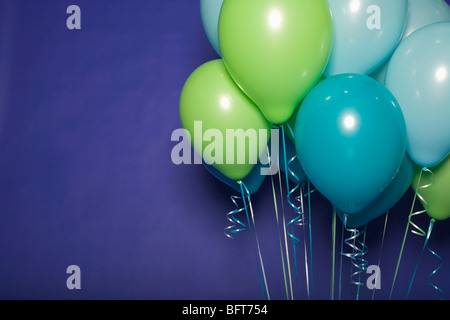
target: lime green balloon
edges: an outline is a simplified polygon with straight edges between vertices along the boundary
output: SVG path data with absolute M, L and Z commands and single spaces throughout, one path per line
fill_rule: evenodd
M 436 220 L 444 220 L 450 218 L 450 198 L 449 194 L 450 186 L 450 154 L 445 159 L 436 166 L 428 168 L 432 173 L 432 174 L 423 170 L 421 166 L 417 168 L 415 177 L 412 184 L 412 187 L 415 191 L 420 184 L 418 192 L 422 197 L 421 201 L 423 206 L 428 208 L 427 212 L 430 217 Z
M 212 165 L 228 178 L 238 181 L 246 177 L 257 163 L 261 154 L 265 151 L 269 140 L 272 126 L 263 116 L 258 108 L 237 86 L 230 76 L 221 60 L 214 60 L 204 64 L 194 71 L 187 80 L 182 90 L 180 100 L 180 117 L 183 128 L 189 132 L 191 143 L 197 153 L 201 155 L 205 163 Z
M 327 0 L 226 0 L 223 5 L 219 20 L 219 41 L 224 62 L 233 79 L 258 106 L 267 120 L 275 124 L 285 123 L 291 116 L 299 103 L 319 79 L 323 72 L 329 59 L 332 47 L 333 32 L 332 19 Z

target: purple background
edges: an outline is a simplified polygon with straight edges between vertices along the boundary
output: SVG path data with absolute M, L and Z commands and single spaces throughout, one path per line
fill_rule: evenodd
M 239 235 L 235 241 L 226 238 L 222 231 L 229 224 L 224 215 L 233 209 L 229 196 L 233 193 L 200 165 L 177 166 L 171 163 L 170 152 L 175 143 L 170 140 L 173 130 L 180 127 L 178 101 L 182 87 L 189 74 L 204 62 L 217 58 L 203 31 L 197 0 L 150 1 L 146 0 L 120 1 L 116 0 L 28 1 L 0 1 L 0 299 L 261 299 L 254 245 L 248 231 Z M 270 179 L 266 179 L 262 189 L 252 198 L 271 299 L 286 299 Z M 331 271 L 331 206 L 319 193 L 312 194 L 313 286 L 315 299 L 329 299 Z M 391 212 L 381 262 L 382 289 L 376 293 L 375 298 L 388 299 L 399 251 L 412 201 L 411 190 Z M 436 224 L 429 246 L 444 258 L 444 266 L 432 280 L 445 291 L 450 292 L 449 266 L 450 222 L 444 221 Z M 424 238 L 409 234 L 393 298 L 404 299 Z M 438 299 L 442 296 L 427 283 L 427 277 L 440 262 L 427 252 L 423 256 L 410 297 L 414 299 Z M 367 239 L 369 264 L 378 264 L 384 220 L 382 216 L 368 225 Z M 79 5 L 82 12 L 82 30 L 71 31 L 66 28 L 66 8 L 71 4 Z M 81 290 L 68 290 L 66 268 L 73 263 L 81 268 Z M 342 298 L 355 299 L 355 287 L 349 284 L 350 265 L 344 259 Z M 300 280 L 294 284 L 295 299 L 306 299 L 303 258 L 300 250 Z M 361 288 L 361 299 L 371 299 L 371 291 Z M 423 215 L 416 220 L 427 229 L 427 217 Z M 338 221 L 337 250 L 340 249 L 340 221 Z M 336 298 L 339 273 L 336 269 Z

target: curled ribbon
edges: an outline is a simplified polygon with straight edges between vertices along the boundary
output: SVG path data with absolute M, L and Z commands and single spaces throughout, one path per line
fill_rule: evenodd
M 247 226 L 235 216 L 239 215 L 238 214 L 245 211 L 248 202 L 244 202 L 244 206 L 240 207 L 238 204 L 238 200 L 244 199 L 241 197 L 235 196 L 231 196 L 230 198 L 233 203 L 236 207 L 236 210 L 234 210 L 226 214 L 226 216 L 227 220 L 232 224 L 224 229 L 224 234 L 229 238 L 235 240 L 235 239 L 234 235 L 240 232 L 247 230 Z
M 356 271 L 352 273 L 350 278 L 350 282 L 358 287 L 357 296 L 357 300 L 359 297 L 359 288 L 366 285 L 361 282 L 361 274 L 367 269 L 368 265 L 368 261 L 363 257 L 368 253 L 368 248 L 365 244 L 366 232 L 366 226 L 362 231 L 356 228 L 350 228 L 347 224 L 348 215 L 346 214 L 344 217 L 344 229 L 352 235 L 344 240 L 345 244 L 352 249 L 352 253 L 341 252 L 341 255 L 350 258 L 353 266 L 356 267 Z M 358 275 L 358 280 L 353 279 Z M 361 237 L 363 239 L 361 242 Z
M 408 217 L 408 221 L 403 240 L 401 247 L 397 265 L 395 270 L 393 282 L 391 288 L 390 295 L 389 299 L 391 299 L 396 281 L 396 279 L 399 269 L 406 240 L 408 233 L 410 225 L 413 229 L 412 228 L 411 232 L 419 236 L 426 237 L 427 233 L 425 231 L 412 221 L 412 218 L 427 212 L 429 207 L 428 203 L 419 191 L 431 187 L 434 183 L 434 175 L 432 171 L 425 166 L 420 172 L 411 209 L 410 214 Z M 432 181 L 428 184 L 420 186 L 420 182 L 424 172 L 430 173 L 432 176 Z M 415 205 L 417 197 L 421 200 L 423 206 L 423 210 L 413 212 Z M 415 270 L 411 280 L 409 289 L 407 295 L 407 299 L 415 276 Z
M 442 259 L 435 251 L 431 250 L 428 246 L 429 239 L 433 228 L 435 223 L 433 218 L 430 222 L 429 230 L 426 236 L 426 240 L 424 248 L 426 247 L 427 250 L 441 262 L 438 267 L 432 271 L 428 277 L 428 281 L 431 286 L 436 290 L 443 295 L 442 300 L 445 300 L 446 294 L 443 290 L 438 287 L 431 281 L 431 277 L 433 277 L 442 267 Z M 428 211 L 429 206 L 423 196 L 418 192 L 419 190 L 431 187 L 434 183 L 434 174 L 431 170 L 427 168 L 423 168 L 421 174 L 426 171 L 432 175 L 432 180 L 428 185 L 418 186 L 417 195 L 421 202 L 425 210 L 419 212 L 422 213 Z M 420 177 L 419 180 L 420 183 Z
M 409 217 L 408 218 L 408 223 L 414 228 L 410 231 L 417 235 L 424 237 L 428 234 L 416 224 L 412 221 L 412 217 L 420 215 L 428 211 L 429 204 L 428 206 L 428 204 L 424 198 L 420 193 L 419 191 L 428 188 L 432 186 L 434 182 L 434 176 L 433 172 L 429 169 L 425 167 L 421 170 L 419 177 L 418 184 L 418 186 L 415 192 L 415 197 L 419 198 L 421 202 L 423 205 L 424 209 L 416 212 L 412 213 L 413 207 L 412 209 Z M 420 182 L 422 175 L 425 172 L 430 173 L 432 176 L 432 182 L 426 185 L 420 186 Z
M 299 279 L 298 270 L 298 266 L 296 248 L 297 244 L 301 243 L 301 239 L 295 236 L 294 230 L 300 227 L 303 228 L 303 232 L 305 248 L 305 265 L 308 299 L 310 295 L 309 280 L 309 271 L 307 253 L 305 229 L 304 231 L 305 223 L 305 216 L 303 208 L 303 190 L 299 178 L 291 168 L 292 163 L 298 159 L 296 153 L 288 162 L 287 156 L 284 127 L 282 125 L 282 130 L 283 148 L 285 165 L 287 196 L 287 202 L 294 210 L 297 215 L 286 224 L 286 232 L 292 240 L 293 244 L 295 272 L 297 280 Z M 295 184 L 293 188 L 289 188 L 289 176 L 292 177 Z M 293 198 L 293 194 L 300 188 L 300 196 Z M 290 126 L 286 123 L 287 126 L 293 137 L 294 135 Z M 294 203 L 293 199 L 298 202 L 298 206 Z
M 435 252 L 428 247 L 427 246 L 427 250 L 433 255 L 440 261 L 440 265 L 434 270 L 431 273 L 428 277 L 428 280 L 429 284 L 443 296 L 441 299 L 442 300 L 446 300 L 446 294 L 443 290 L 438 287 L 431 281 L 431 277 L 432 277 L 441 269 L 443 265 L 442 262 L 442 258 Z
M 297 183 L 294 188 L 290 189 L 287 197 L 289 205 L 293 208 L 297 215 L 296 217 L 288 222 L 286 226 L 294 226 L 303 227 L 305 220 L 304 212 L 302 210 L 302 205 L 295 205 L 292 199 L 292 194 L 300 188 L 300 183 Z M 292 177 L 293 177 L 295 181 L 299 181 L 298 177 L 295 174 L 289 167 L 290 164 L 298 158 L 295 155 L 289 162 L 287 167 L 289 168 L 287 170 Z M 288 231 L 288 235 L 292 238 L 295 244 L 299 243 L 301 242 L 299 238 L 295 236 L 293 232 L 292 233 Z M 294 198 L 298 202 L 302 203 L 303 199 L 302 195 Z
M 431 273 L 428 277 L 428 281 L 430 285 L 444 296 L 441 300 L 445 300 L 446 295 L 444 291 L 438 287 L 431 281 L 431 277 L 435 275 L 439 270 L 442 266 L 442 259 L 437 253 L 430 249 L 428 245 L 431 234 L 435 223 L 435 219 L 431 219 L 428 231 L 426 235 L 426 239 L 419 259 L 416 265 L 410 284 L 407 295 L 407 300 L 408 298 L 410 293 L 414 278 L 418 268 L 422 256 L 425 249 L 425 248 L 433 255 L 441 261 L 440 265 L 434 270 Z
M 286 224 L 287 230 L 289 230 L 288 226 L 294 226 L 303 227 L 304 225 L 305 218 L 303 210 L 303 199 L 302 195 L 294 198 L 300 204 L 296 205 L 292 199 L 294 194 L 301 186 L 299 178 L 291 168 L 292 163 L 297 160 L 297 155 L 294 155 L 288 162 L 287 157 L 286 148 L 284 127 L 282 126 L 283 147 L 286 172 L 287 198 L 288 203 L 294 210 L 297 214 L 297 216 Z M 299 238 L 295 236 L 293 231 L 291 232 L 287 231 L 288 234 L 292 239 L 295 245 L 301 242 Z M 295 185 L 293 188 L 289 188 L 289 176 L 293 178 Z M 288 127 L 293 136 L 293 132 L 288 123 L 286 127 Z

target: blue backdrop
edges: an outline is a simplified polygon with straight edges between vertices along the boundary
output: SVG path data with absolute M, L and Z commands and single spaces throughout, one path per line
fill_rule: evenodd
M 0 299 L 262 299 L 253 241 L 248 232 L 238 235 L 236 241 L 226 238 L 222 230 L 229 225 L 224 215 L 235 208 L 229 198 L 233 191 L 219 182 L 201 165 L 174 165 L 171 160 L 172 132 L 181 126 L 178 111 L 179 96 L 186 78 L 201 64 L 218 57 L 208 41 L 202 26 L 198 0 L 151 1 L 145 0 L 122 1 L 116 0 L 37 1 L 1 0 L 0 5 Z M 252 200 L 271 299 L 286 299 L 280 248 L 270 178 Z M 329 299 L 332 261 L 332 207 L 318 192 L 312 194 L 312 283 L 314 299 Z M 381 289 L 374 294 L 376 299 L 388 299 L 412 199 L 411 190 L 391 212 L 381 258 Z M 424 239 L 410 234 L 407 240 L 393 295 L 394 299 L 404 299 Z M 439 299 L 441 295 L 428 284 L 427 277 L 440 261 L 425 252 L 410 295 L 413 299 Z M 376 265 L 380 256 L 384 216 L 369 224 L 367 232 L 368 262 Z M 436 223 L 430 245 L 445 261 L 450 261 L 450 222 Z M 344 259 L 341 293 L 344 299 L 355 299 L 355 287 L 349 283 L 351 265 Z M 81 9 L 81 30 L 68 30 L 66 7 L 76 3 Z M 81 290 L 68 290 L 66 268 L 77 264 L 81 270 Z M 299 264 L 299 280 L 293 281 L 294 299 L 307 299 L 303 264 Z M 432 279 L 444 290 L 450 291 L 449 266 L 445 265 Z M 362 287 L 360 299 L 372 299 L 372 292 Z M 340 248 L 341 223 L 337 223 L 337 252 Z M 426 228 L 426 216 L 417 221 Z M 338 289 L 337 269 L 335 298 Z M 304 261 L 298 249 L 299 261 Z M 294 215 L 286 209 L 286 216 Z M 338 253 L 335 267 L 339 267 Z

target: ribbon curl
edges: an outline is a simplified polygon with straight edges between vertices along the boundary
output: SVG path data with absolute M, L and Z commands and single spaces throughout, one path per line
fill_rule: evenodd
M 440 262 L 439 266 L 434 270 L 432 271 L 428 277 L 428 281 L 431 286 L 443 296 L 440 300 L 446 300 L 446 294 L 442 289 L 438 287 L 431 281 L 431 277 L 432 277 L 442 268 L 443 264 L 443 259 L 435 252 L 428 247 L 427 246 L 427 250 L 439 260 Z
M 431 187 L 434 183 L 434 175 L 432 171 L 424 166 L 420 172 L 414 197 L 411 208 L 410 214 L 408 217 L 408 221 L 403 239 L 397 264 L 394 275 L 393 283 L 392 284 L 389 299 L 391 299 L 397 276 L 399 269 L 406 240 L 410 225 L 412 228 L 411 233 L 415 234 L 422 237 L 427 237 L 427 232 L 425 231 L 412 221 L 412 218 L 427 212 L 429 207 L 428 203 L 419 191 Z M 424 172 L 430 173 L 432 176 L 432 181 L 428 184 L 421 186 L 420 183 L 422 176 Z M 423 209 L 415 212 L 413 212 L 417 198 L 419 198 L 422 203 Z M 410 289 L 415 276 L 415 270 L 410 283 Z M 408 289 L 407 298 L 409 295 L 409 291 Z
M 433 172 L 429 169 L 425 167 L 421 170 L 421 171 L 419 176 L 417 190 L 416 188 L 415 194 L 415 198 L 417 198 L 419 198 L 423 206 L 423 209 L 413 213 L 411 212 L 410 216 L 408 218 L 408 222 L 414 229 L 411 230 L 411 232 L 417 235 L 424 237 L 427 235 L 427 232 L 422 229 L 412 221 L 413 216 L 417 216 L 427 212 L 429 207 L 428 203 L 427 202 L 423 196 L 421 195 L 419 191 L 430 187 L 434 184 L 434 176 Z M 432 182 L 426 185 L 420 186 L 420 182 L 422 175 L 425 172 L 430 173 L 432 176 Z M 414 207 L 414 202 L 413 205 Z
M 287 152 L 285 138 L 286 140 L 284 127 L 282 125 L 282 133 L 284 157 L 286 173 L 287 202 L 294 210 L 297 215 L 286 224 L 287 233 L 293 242 L 294 260 L 297 281 L 298 279 L 298 269 L 296 249 L 296 245 L 300 244 L 301 240 L 294 233 L 295 229 L 303 228 L 305 259 L 306 284 L 308 296 L 310 298 L 310 279 L 308 262 L 308 258 L 305 228 L 306 224 L 303 200 L 305 196 L 303 194 L 303 187 L 299 178 L 291 168 L 292 164 L 299 158 L 296 154 L 287 161 Z M 289 177 L 291 177 L 294 182 L 294 188 L 289 188 Z M 287 122 L 286 125 L 293 137 L 295 133 Z M 293 195 L 300 188 L 300 195 L 293 198 Z M 308 198 L 312 192 L 309 189 L 307 194 Z M 311 233 L 311 227 L 309 224 L 309 230 Z M 294 203 L 293 199 L 298 203 Z M 312 286 L 312 278 L 311 280 L 311 288 Z M 311 265 L 312 263 L 312 256 L 311 258 Z M 311 277 L 312 275 L 312 269 L 311 271 Z
M 227 220 L 232 224 L 224 229 L 224 234 L 229 238 L 233 240 L 237 239 L 233 236 L 233 235 L 243 231 L 247 230 L 247 226 L 241 221 L 236 217 L 239 213 L 244 212 L 247 208 L 247 203 L 249 202 L 244 202 L 244 206 L 242 207 L 239 206 L 237 201 L 242 199 L 243 201 L 243 198 L 238 196 L 231 196 L 230 198 L 233 203 L 236 207 L 236 210 L 234 210 L 226 214 L 226 216 Z
M 428 277 L 428 281 L 431 286 L 440 293 L 444 296 L 441 300 L 445 300 L 446 295 L 444 291 L 438 287 L 432 282 L 431 281 L 431 277 L 435 275 L 439 270 L 442 266 L 442 259 L 437 253 L 430 249 L 428 245 L 435 222 L 435 219 L 431 219 L 430 222 L 427 234 L 426 235 L 426 239 L 420 256 L 415 268 L 409 287 L 407 295 L 407 300 L 408 298 L 410 293 L 414 278 L 421 260 L 423 253 L 426 249 L 433 255 L 441 261 L 440 265 L 434 270 L 431 273 Z
M 352 266 L 356 267 L 356 271 L 351 273 L 350 279 L 350 283 L 357 286 L 357 294 L 356 299 L 359 299 L 359 288 L 366 285 L 361 282 L 361 274 L 367 270 L 368 265 L 368 261 L 363 257 L 368 253 L 368 248 L 365 244 L 365 240 L 366 236 L 367 227 L 366 225 L 362 231 L 357 228 L 350 228 L 347 224 L 348 215 L 346 213 L 344 216 L 344 229 L 352 235 L 345 239 L 344 243 L 352 249 L 352 253 L 346 253 L 341 250 L 341 255 L 346 257 L 351 260 Z M 353 279 L 358 275 L 358 280 Z M 364 239 L 361 242 L 361 237 Z

